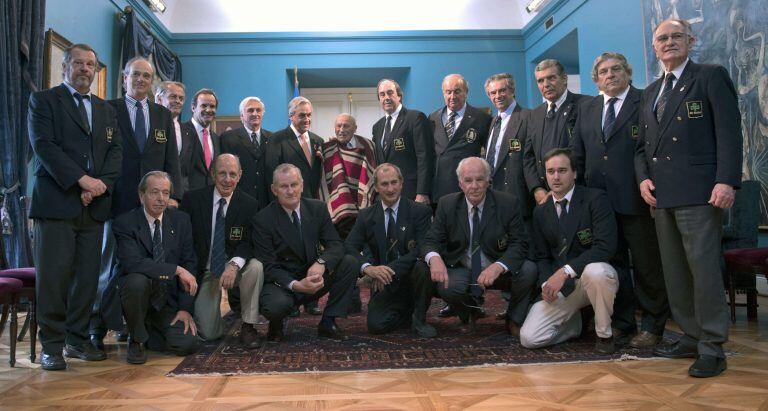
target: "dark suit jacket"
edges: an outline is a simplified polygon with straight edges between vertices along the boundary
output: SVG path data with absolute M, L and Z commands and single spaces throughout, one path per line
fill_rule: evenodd
M 300 169 L 303 180 L 304 189 L 301 197 L 318 199 L 321 179 L 323 171 L 322 158 L 316 154 L 322 150 L 323 139 L 312 132 L 308 132 L 310 143 L 310 151 L 312 155 L 312 164 L 308 163 L 303 150 L 292 128 L 290 126 L 282 130 L 275 132 L 272 136 L 270 144 L 267 147 L 267 160 L 266 164 L 267 168 L 267 181 L 270 186 L 272 182 L 272 173 L 277 166 L 284 163 L 289 163 Z M 270 190 L 270 198 L 275 199 Z
M 617 227 L 613 211 L 604 191 L 576 185 L 562 229 L 557 214 L 555 206 L 551 198 L 535 208 L 533 218 L 533 233 L 535 248 L 535 258 L 539 272 L 539 285 L 545 281 L 557 270 L 568 264 L 580 277 L 586 265 L 597 262 L 611 263 L 616 251 Z M 575 285 L 573 279 L 568 279 L 560 291 L 566 296 L 572 292 Z
M 170 112 L 164 107 L 149 101 L 149 127 L 144 151 L 140 153 L 133 131 L 133 127 L 126 104 L 125 98 L 108 101 L 115 110 L 123 141 L 123 153 L 122 172 L 116 183 L 112 203 L 112 216 L 115 217 L 140 205 L 137 187 L 141 179 L 147 172 L 158 170 L 167 172 L 170 176 L 173 186 L 172 199 L 181 200 L 182 182 L 175 136 L 175 131 Z
M 532 192 L 539 187 L 549 190 L 546 180 L 543 158 L 546 153 L 542 151 L 544 123 L 549 103 L 545 102 L 529 112 L 526 118 L 526 137 L 524 143 L 524 171 L 528 189 Z M 581 99 L 590 97 L 583 95 L 569 92 L 561 107 L 557 109 L 556 115 L 557 121 L 555 133 L 560 139 L 561 147 L 570 147 L 573 131 L 579 115 L 579 108 Z
M 446 109 L 445 106 L 429 115 L 429 125 L 434 140 L 435 162 L 435 169 L 431 199 L 433 203 L 437 203 L 439 198 L 447 194 L 460 191 L 458 180 L 456 176 L 456 169 L 460 161 L 466 157 L 479 156 L 481 149 L 487 142 L 491 120 L 489 115 L 467 104 L 464 116 L 454 134 L 453 138 L 449 140 L 443 123 L 442 116 Z
M 260 145 L 258 149 L 254 146 L 248 133 L 244 126 L 236 129 L 226 131 L 220 135 L 221 153 L 230 153 L 239 156 L 242 169 L 242 176 L 237 187 L 258 201 L 258 209 L 264 208 L 269 202 L 269 190 L 267 174 L 272 172 L 266 166 L 266 156 L 267 146 L 272 138 L 272 133 L 262 128 Z
M 113 228 L 117 243 L 117 272 L 121 275 L 133 273 L 140 273 L 154 280 L 169 282 L 167 304 L 175 310 L 183 310 L 193 314 L 194 302 L 194 297 L 183 290 L 183 286 L 175 275 L 176 267 L 181 266 L 191 273 L 195 273 L 196 261 L 193 245 L 192 230 L 190 219 L 186 213 L 170 208 L 165 210 L 162 221 L 162 240 L 164 256 L 164 262 L 154 262 L 153 257 L 153 249 L 151 232 L 142 207 L 138 207 L 118 217 L 115 221 Z
M 180 209 L 191 216 L 195 252 L 197 259 L 197 265 L 195 273 L 198 279 L 198 283 L 202 282 L 209 256 L 212 238 L 213 201 L 215 186 L 211 186 L 186 193 Z M 253 257 L 251 242 L 252 220 L 257 210 L 257 201 L 237 188 L 231 198 L 225 218 L 225 252 L 226 258 L 239 257 L 247 261 Z
M 181 150 L 179 153 L 179 162 L 182 184 L 178 191 L 180 196 L 183 198 L 184 193 L 189 190 L 189 176 L 192 164 L 192 158 L 195 140 L 193 139 L 194 135 L 190 135 L 188 131 L 182 125 L 186 123 L 179 122 L 179 128 L 181 136 Z
M 742 172 L 742 144 L 741 120 L 735 88 L 726 70 L 721 66 L 697 64 L 689 61 L 668 100 L 661 122 L 657 122 L 654 111 L 655 101 L 664 80 L 660 78 L 643 91 L 640 116 L 640 134 L 635 159 L 637 183 L 650 178 L 656 187 L 655 192 L 658 208 L 669 208 L 683 206 L 707 204 L 715 183 L 728 184 L 736 188 L 740 187 Z
M 515 197 L 524 218 L 530 218 L 534 204 L 533 197 L 527 187 L 524 173 L 523 158 L 523 144 L 525 136 L 524 118 L 529 111 L 517 103 L 511 115 L 502 138 L 496 166 L 494 173 L 491 177 L 492 189 L 505 192 Z
M 209 170 L 205 164 L 204 153 L 203 148 L 193 122 L 191 120 L 181 124 L 182 139 L 190 142 L 191 146 L 188 165 L 181 164 L 183 169 L 186 165 L 187 173 L 188 185 L 184 190 L 195 190 L 213 184 L 213 180 Z M 214 131 L 210 130 L 209 136 L 213 143 L 212 164 L 215 159 L 221 152 L 219 136 Z
M 95 95 L 91 96 L 92 112 L 92 133 L 88 134 L 80 116 L 74 99 L 64 84 L 53 88 L 30 94 L 28 116 L 29 138 L 35 154 L 35 177 L 30 214 L 30 218 L 68 219 L 81 215 L 83 208 L 80 198 L 81 190 L 77 182 L 84 174 L 102 180 L 107 187 L 107 193 L 94 199 L 87 209 L 91 217 L 99 222 L 109 219 L 114 184 L 120 174 L 122 158 L 122 141 L 114 110 L 111 106 Z
M 414 199 L 417 194 L 431 195 L 434 170 L 434 147 L 433 138 L 430 132 L 426 116 L 421 111 L 409 110 L 403 106 L 391 130 L 393 142 L 384 152 L 381 144 L 386 117 L 383 117 L 373 125 L 372 132 L 377 164 L 388 162 L 396 165 L 400 168 L 404 178 L 402 196 L 409 199 Z
M 574 131 L 573 146 L 578 172 L 584 179 L 586 186 L 605 190 L 615 212 L 627 215 L 649 215 L 649 208 L 640 195 L 639 187 L 636 182 L 633 164 L 637 140 L 639 136 L 638 114 L 640 107 L 641 91 L 631 86 L 616 118 L 610 135 L 605 136 L 602 130 L 603 118 L 604 96 L 598 96 L 585 100 L 580 109 L 580 113 Z
M 265 282 L 271 282 L 287 289 L 291 281 L 304 279 L 308 269 L 320 257 L 326 261 L 326 268 L 332 272 L 344 257 L 344 247 L 332 222 L 325 203 L 318 200 L 302 198 L 299 212 L 303 239 L 302 243 L 290 218 L 278 202 L 274 201 L 254 217 L 255 226 L 252 243 L 258 260 L 262 262 L 264 268 Z
M 519 272 L 527 252 L 527 237 L 515 198 L 509 194 L 488 189 L 480 221 L 481 250 L 489 259 L 491 263 L 498 261 L 505 265 L 511 273 Z M 448 267 L 456 266 L 464 258 L 471 243 L 468 208 L 464 192 L 448 194 L 440 199 L 431 227 L 427 234 L 422 251 L 423 256 L 430 252 L 438 252 Z
M 398 258 L 394 261 L 387 264 L 401 278 L 409 273 L 415 264 L 426 234 L 430 226 L 432 211 L 430 206 L 401 197 L 396 221 L 397 245 Z M 346 253 L 355 257 L 359 263 L 357 273 L 364 263 L 375 265 L 384 265 L 389 247 L 384 226 L 385 213 L 380 200 L 370 207 L 361 210 L 353 227 L 345 242 Z M 370 251 L 367 256 L 360 253 L 367 247 Z

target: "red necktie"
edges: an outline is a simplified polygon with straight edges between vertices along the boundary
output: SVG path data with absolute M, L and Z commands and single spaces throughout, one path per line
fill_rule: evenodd
M 210 169 L 210 165 L 212 160 L 212 155 L 209 143 L 209 135 L 207 129 L 203 127 L 202 131 L 203 139 L 203 147 L 204 159 L 207 169 Z

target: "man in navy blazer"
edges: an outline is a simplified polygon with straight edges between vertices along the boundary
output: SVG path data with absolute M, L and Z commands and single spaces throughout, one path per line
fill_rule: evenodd
M 112 219 L 140 205 L 138 193 L 136 189 L 142 176 L 148 172 L 158 170 L 167 172 L 171 177 L 174 187 L 181 187 L 181 179 L 174 128 L 170 112 L 165 108 L 152 102 L 148 98 L 154 71 L 149 61 L 142 57 L 134 57 L 127 62 L 123 74 L 126 93 L 124 98 L 109 101 L 117 113 L 117 119 L 123 141 L 123 159 L 121 173 L 115 184 L 112 205 Z M 123 325 L 118 298 L 103 298 L 116 294 L 106 292 L 108 287 L 115 286 L 115 282 L 109 283 L 116 273 L 112 273 L 115 242 L 110 219 L 105 226 L 105 239 L 102 251 L 102 262 L 99 291 L 93 309 L 90 327 L 91 341 L 97 348 L 103 349 L 103 337 L 108 329 L 122 330 Z M 181 197 L 178 193 L 174 192 L 169 204 L 177 208 Z
M 116 237 L 120 297 L 130 336 L 128 345 L 127 362 L 133 364 L 141 364 L 147 361 L 146 348 L 155 351 L 169 351 L 177 355 L 187 355 L 196 351 L 198 342 L 195 322 L 193 318 L 194 298 L 198 287 L 194 272 L 196 264 L 190 219 L 188 215 L 168 206 L 172 186 L 169 174 L 161 171 L 151 171 L 141 179 L 138 189 L 142 205 L 116 219 L 113 229 Z
M 212 124 L 215 119 L 218 105 L 218 98 L 213 90 L 204 88 L 198 91 L 193 97 L 191 106 L 193 115 L 190 121 L 181 124 L 182 140 L 191 142 L 192 148 L 188 159 L 181 157 L 181 161 L 189 161 L 188 165 L 181 163 L 181 168 L 188 170 L 188 186 L 183 187 L 183 192 L 194 190 L 213 184 L 212 178 L 210 173 L 211 163 L 221 152 L 219 136 L 212 129 Z
M 28 120 L 30 142 L 35 154 L 35 175 L 30 216 L 35 221 L 34 228 L 35 247 L 34 258 L 37 274 L 36 291 L 38 299 L 37 312 L 42 348 L 41 365 L 44 370 L 59 370 L 67 368 L 61 350 L 66 349 L 66 356 L 92 361 L 107 359 L 105 353 L 94 348 L 88 341 L 88 323 L 98 284 L 100 252 L 104 221 L 109 218 L 114 184 L 121 170 L 122 152 L 121 136 L 113 108 L 89 91 L 98 65 L 96 53 L 89 45 L 75 44 L 65 50 L 62 66 L 64 83 L 44 91 L 31 93 Z
M 599 56 L 593 65 L 592 78 L 604 94 L 584 100 L 574 131 L 573 146 L 579 175 L 583 176 L 586 186 L 605 190 L 616 216 L 619 230 L 618 256 L 620 260 L 616 267 L 620 277 L 619 288 L 614 304 L 613 327 L 621 333 L 614 336 L 618 345 L 626 343 L 635 348 L 652 347 L 661 341 L 666 321 L 670 316 L 654 222 L 650 214 L 650 207 L 642 200 L 635 178 L 634 167 L 626 167 L 633 163 L 636 143 L 639 137 L 639 116 L 641 91 L 631 86 L 632 68 L 622 54 L 608 52 Z M 643 310 L 640 334 L 637 330 L 635 315 L 636 304 Z M 634 280 L 634 293 L 632 277 L 629 271 L 629 251 L 631 251 Z
M 371 334 L 387 333 L 410 323 L 419 336 L 428 338 L 436 336 L 436 331 L 426 323 L 424 315 L 431 299 L 432 291 L 431 283 L 426 275 L 419 275 L 412 272 L 424 238 L 429 229 L 432 213 L 430 206 L 402 197 L 403 177 L 399 168 L 393 164 L 385 163 L 375 168 L 373 176 L 374 188 L 378 194 L 380 201 L 360 211 L 354 226 L 345 241 L 346 253 L 356 258 L 359 275 L 371 286 L 371 298 L 368 305 L 367 327 Z M 420 305 L 419 315 L 414 314 L 415 305 Z
M 654 31 L 653 48 L 664 67 L 664 76 L 645 89 L 641 103 L 640 132 L 635 161 L 636 176 L 643 199 L 652 207 L 656 207 L 655 218 L 667 291 L 673 318 L 685 333 L 674 345 L 656 348 L 656 355 L 674 358 L 698 358 L 689 369 L 689 376 L 708 377 L 718 375 L 726 369 L 726 361 L 722 346 L 727 339 L 729 323 L 720 264 L 723 210 L 731 207 L 742 178 L 742 145 L 741 120 L 735 88 L 726 70 L 720 66 L 696 64 L 687 57 L 696 41 L 686 20 L 668 19 L 659 24 Z
M 538 266 L 541 289 L 540 300 L 532 306 L 520 333 L 521 344 L 527 348 L 540 348 L 560 343 L 579 336 L 582 331 L 581 308 L 591 305 L 594 310 L 595 331 L 597 335 L 595 350 L 602 354 L 612 354 L 615 350 L 611 321 L 614 300 L 619 281 L 616 271 L 610 263 L 614 259 L 617 229 L 613 212 L 608 199 L 602 190 L 575 185 L 577 173 L 571 149 L 553 149 L 544 156 L 548 185 L 552 191 L 551 198 L 534 209 L 533 230 L 536 262 Z
M 442 80 L 442 89 L 445 105 L 428 116 L 429 123 L 434 142 L 435 169 L 432 188 L 431 199 L 435 206 L 440 198 L 444 195 L 460 191 L 459 185 L 455 172 L 459 162 L 466 157 L 478 156 L 488 137 L 488 131 L 491 121 L 490 116 L 484 112 L 466 103 L 469 90 L 469 86 L 464 77 L 458 74 L 449 74 Z
M 434 147 L 433 138 L 430 132 L 427 117 L 420 111 L 407 109 L 402 105 L 403 93 L 401 87 L 396 81 L 389 79 L 381 79 L 377 86 L 377 96 L 385 115 L 372 126 L 372 133 L 377 165 L 387 162 L 398 166 L 403 172 L 405 179 L 403 189 L 403 197 L 430 205 L 430 197 L 434 172 Z

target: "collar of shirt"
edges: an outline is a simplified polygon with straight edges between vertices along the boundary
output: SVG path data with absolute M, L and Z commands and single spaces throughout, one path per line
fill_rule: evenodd
M 516 106 L 516 100 L 513 100 L 511 104 L 502 112 L 503 111 L 497 111 L 497 116 L 501 116 L 502 120 L 502 122 L 511 116 Z
M 192 122 L 195 128 L 198 135 L 202 138 L 202 131 L 203 129 L 207 129 L 209 137 L 210 135 L 210 124 L 209 127 L 204 127 L 198 123 L 194 117 L 192 119 Z
M 357 147 L 356 137 L 353 135 L 351 139 L 346 143 L 345 147 L 351 149 L 353 149 Z
M 395 214 L 395 218 L 397 218 L 398 211 L 399 209 L 399 205 L 402 197 L 400 197 L 395 203 L 392 207 L 387 206 L 382 200 L 381 205 L 386 217 L 386 210 L 387 208 L 391 208 L 393 211 L 394 216 Z
M 617 99 L 614 105 L 614 112 L 617 117 L 619 113 L 624 101 L 625 101 L 629 90 L 629 85 L 623 92 L 616 96 L 613 96 Z M 613 97 L 603 94 L 604 104 L 603 111 L 603 120 L 608 113 L 607 112 L 609 104 L 609 100 Z
M 567 209 L 569 209 L 571 204 L 571 199 L 573 195 L 575 188 L 575 183 L 574 186 L 561 198 L 557 199 L 555 195 L 553 192 L 552 197 L 553 203 L 557 203 L 557 201 L 561 201 L 562 199 L 566 199 L 568 202 L 566 206 Z
M 482 216 L 484 205 L 486 199 L 485 196 L 479 205 L 475 206 L 469 202 L 471 201 L 469 201 L 465 196 L 465 201 L 467 205 L 468 209 L 468 215 L 470 223 L 471 225 L 472 217 L 472 209 L 473 207 L 477 207 L 480 214 L 479 217 L 483 217 Z
M 135 108 L 135 105 L 137 101 L 141 102 L 143 108 L 148 106 L 148 98 L 145 97 L 145 98 L 141 100 L 137 100 L 134 98 L 126 94 L 125 99 L 126 103 L 129 108 Z
M 297 139 L 299 139 L 299 138 L 302 134 L 299 133 L 296 129 L 292 123 L 290 126 L 290 127 L 294 133 Z M 308 132 L 305 132 L 304 135 L 307 135 L 308 140 L 309 139 Z
M 395 111 L 391 114 L 389 114 L 387 115 L 391 116 L 391 122 L 390 127 L 393 127 L 396 120 L 403 107 L 403 105 L 401 104 L 399 104 Z M 385 118 L 387 114 L 385 113 Z
M 464 105 L 460 110 L 459 110 L 454 113 L 456 113 L 455 122 L 456 127 L 454 128 L 457 129 L 458 125 L 463 118 L 464 114 L 466 110 L 467 106 L 466 101 Z M 443 113 L 443 124 L 447 124 L 448 120 L 450 116 L 451 110 L 447 108 L 447 105 Z
M 65 81 L 62 82 L 62 83 L 69 91 L 71 96 L 77 101 L 74 97 L 73 93 L 77 92 L 80 93 L 69 84 Z M 92 96 L 92 94 L 89 89 L 88 93 L 83 94 L 86 95 L 90 96 L 89 97 L 89 101 Z
M 673 84 L 677 84 L 675 83 L 680 79 L 685 68 L 690 60 L 689 58 L 685 58 L 687 59 L 681 64 L 675 68 L 671 71 L 675 76 L 675 81 L 674 79 Z M 665 77 L 669 72 L 665 71 L 664 76 Z M 663 82 L 662 84 L 662 91 L 663 89 Z
M 565 91 L 557 101 L 555 101 L 556 106 L 555 110 L 556 114 L 560 109 L 564 103 L 564 102 L 567 98 L 569 91 L 566 89 Z M 544 100 L 547 102 L 547 113 L 549 110 L 549 106 L 550 106 L 552 102 L 548 100 Z
M 151 236 L 155 235 L 154 234 L 154 223 L 155 219 L 160 220 L 161 229 L 162 227 L 162 223 L 164 215 L 164 213 L 162 214 L 157 218 L 153 217 L 147 213 L 146 209 L 142 207 L 142 210 L 145 216 L 147 222 L 149 226 Z
M 296 212 L 299 218 L 300 223 L 302 218 L 301 216 L 300 205 L 300 203 L 295 210 L 287 209 L 289 208 L 283 207 L 281 204 L 280 206 L 284 211 L 287 214 L 289 221 L 293 221 L 291 216 L 293 211 L 297 211 Z
M 255 131 L 249 128 L 248 125 L 244 124 L 243 125 L 243 126 L 247 133 L 249 137 L 255 132 L 257 134 L 257 138 L 260 137 L 260 129 Z
M 224 212 L 226 213 L 227 209 L 231 202 L 232 196 L 232 194 L 226 197 L 222 197 L 216 188 L 214 186 L 213 194 L 214 216 L 215 216 L 217 210 L 216 207 L 218 207 L 218 203 L 221 198 L 224 198 L 226 201 Z

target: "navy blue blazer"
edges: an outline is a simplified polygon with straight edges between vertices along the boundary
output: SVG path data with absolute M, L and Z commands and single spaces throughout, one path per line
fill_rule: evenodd
M 642 96 L 640 118 L 640 132 L 634 163 L 638 184 L 647 178 L 654 182 L 658 209 L 707 204 L 715 183 L 724 183 L 739 189 L 742 176 L 742 155 L 743 138 L 736 90 L 726 70 L 722 66 L 698 64 L 689 61 L 672 91 L 660 122 L 657 122 L 654 111 L 655 101 L 664 80 L 660 78 L 645 89 Z

